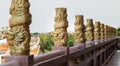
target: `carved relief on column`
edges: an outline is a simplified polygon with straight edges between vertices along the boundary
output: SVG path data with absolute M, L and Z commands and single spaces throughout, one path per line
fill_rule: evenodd
M 107 29 L 107 25 L 105 25 L 104 28 L 104 33 L 105 41 L 107 41 L 108 33 Z
M 114 37 L 114 33 L 115 33 L 113 26 L 112 28 L 112 37 Z
M 104 23 L 100 24 L 100 37 L 102 43 L 104 40 L 104 24 L 102 24 Z
M 100 42 L 100 22 L 95 22 L 94 29 L 94 38 L 95 44 L 101 43 Z
M 84 26 L 83 21 L 84 23 L 83 16 L 84 15 L 76 15 L 75 18 L 76 19 L 75 22 L 75 32 L 73 33 L 75 41 L 75 43 L 84 43 L 85 39 L 84 32 Z
M 5 32 L 7 40 L 8 40 L 10 53 L 12 56 L 13 54 L 20 55 L 29 55 L 30 50 L 30 46 L 29 41 L 30 43 L 30 37 L 31 37 L 30 35 L 29 26 L 31 23 L 31 14 L 29 13 L 29 9 L 30 5 L 28 1 L 29 0 L 12 0 L 12 5 L 11 3 L 10 11 L 11 17 L 9 21 L 10 30 Z
M 94 34 L 93 29 L 94 31 L 93 20 L 91 19 L 87 19 L 86 22 L 87 20 L 86 27 L 85 37 L 86 39 L 86 47 L 88 47 L 94 44 L 93 42 L 94 38 Z
M 110 26 L 110 30 L 109 28 L 110 32 L 110 39 L 113 39 L 113 35 L 114 31 L 113 32 L 113 27 Z
M 110 25 L 109 35 L 110 33 L 110 39 L 112 36 L 112 27 Z
M 56 8 L 56 15 L 54 19 L 55 20 L 54 29 L 54 33 L 53 31 L 52 36 L 55 46 L 67 46 L 68 35 L 67 30 L 68 25 L 67 16 L 67 12 L 66 14 L 67 9 L 65 8 Z

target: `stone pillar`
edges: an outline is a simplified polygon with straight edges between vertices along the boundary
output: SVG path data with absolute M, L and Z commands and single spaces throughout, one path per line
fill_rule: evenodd
M 4 61 L 6 61 L 16 60 L 17 59 L 22 64 L 22 62 L 26 61 L 25 62 L 27 63 L 22 65 L 25 66 L 29 66 L 28 65 L 30 66 L 31 64 L 30 65 L 28 64 L 33 62 L 34 61 L 30 62 L 28 61 L 30 61 L 29 58 L 29 57 L 32 58 L 29 56 L 30 50 L 30 42 L 29 44 L 31 36 L 30 34 L 29 27 L 29 26 L 31 23 L 31 15 L 29 11 L 29 9 L 30 5 L 29 0 L 12 0 L 12 2 L 9 12 L 10 10 L 11 17 L 9 21 L 10 30 L 9 30 L 5 32 L 5 36 L 7 39 L 9 46 L 10 54 L 14 56 L 6 57 L 8 58 Z M 26 59 L 26 60 L 20 61 L 22 59 Z M 21 58 L 19 59 L 16 58 Z M 33 59 L 33 56 L 32 57 Z
M 84 15 L 76 15 L 75 18 L 75 32 L 73 33 L 75 41 L 75 45 L 79 45 L 77 44 L 81 45 L 82 49 L 84 46 L 85 37 L 84 32 L 84 26 L 83 21 L 84 23 L 83 16 Z
M 100 42 L 100 22 L 95 22 L 94 29 L 94 38 L 95 44 L 99 44 Z
M 107 34 L 108 36 L 107 31 L 107 25 L 104 25 L 104 33 L 105 41 L 107 41 Z
M 110 38 L 114 37 L 113 36 L 113 29 L 110 25 Z
M 85 37 L 86 39 L 86 47 L 90 47 L 90 46 L 94 45 L 94 41 L 93 43 L 94 38 L 94 34 L 93 29 L 94 31 L 93 20 L 91 19 L 87 19 L 86 22 L 87 20 L 86 27 Z
M 111 30 L 110 26 L 108 26 L 108 39 L 112 38 L 111 37 L 110 34 Z
M 12 0 L 12 5 L 11 3 L 10 11 L 11 17 L 9 21 L 10 30 L 6 32 L 6 37 L 8 41 L 9 45 L 10 53 L 12 56 L 13 54 L 20 55 L 29 55 L 30 50 L 30 46 L 29 41 L 30 43 L 30 37 L 31 37 L 30 35 L 29 26 L 31 23 L 31 14 L 29 13 L 29 9 L 30 5 L 28 1 L 29 0 L 19 0 L 21 1 L 17 0 Z
M 61 48 L 62 47 L 66 47 L 67 46 L 68 36 L 67 29 L 68 25 L 67 16 L 67 12 L 66 14 L 67 9 L 65 8 L 56 8 L 56 15 L 54 19 L 55 20 L 54 29 L 54 33 L 53 31 L 52 36 L 54 43 L 55 47 L 54 45 L 53 50 L 56 50 Z
M 100 36 L 101 42 L 104 42 L 104 26 L 103 22 L 100 26 Z
M 110 25 L 110 30 L 109 28 L 110 32 L 110 39 L 114 38 L 113 37 L 113 34 L 114 32 L 112 27 Z
M 108 28 L 109 30 L 108 25 L 106 25 L 107 33 L 106 31 L 107 34 L 106 35 L 107 41 L 109 39 L 109 35 Z
M 75 32 L 73 34 L 75 42 L 74 48 L 73 46 L 72 49 L 70 47 L 70 51 L 73 50 L 71 51 L 76 51 L 76 50 L 84 48 L 85 42 L 84 44 L 85 40 L 84 29 L 84 25 L 83 21 L 84 23 L 83 16 L 84 15 L 76 15 L 75 18 L 75 24 L 74 22 L 75 28 Z M 77 66 L 79 62 L 80 63 L 82 61 L 83 57 L 77 57 L 77 58 L 70 60 L 69 63 L 70 66 Z

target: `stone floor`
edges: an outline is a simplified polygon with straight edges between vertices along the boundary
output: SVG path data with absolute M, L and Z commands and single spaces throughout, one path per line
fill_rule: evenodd
M 120 66 L 120 50 L 118 50 L 110 60 L 107 64 L 106 66 Z

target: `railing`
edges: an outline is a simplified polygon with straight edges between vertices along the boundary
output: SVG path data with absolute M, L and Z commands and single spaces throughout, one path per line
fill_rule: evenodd
M 31 59 L 28 60 L 32 62 L 31 63 L 29 66 L 54 66 L 52 65 L 57 66 L 104 66 L 107 61 L 108 63 L 108 61 L 113 55 L 116 51 L 117 49 L 118 38 L 113 38 L 115 39 L 111 39 L 107 41 L 105 41 L 102 43 L 86 48 L 81 49 L 77 48 L 80 46 L 75 46 L 68 48 L 70 47 L 66 47 L 65 46 L 66 50 L 60 49 L 53 51 L 50 52 L 46 54 L 42 54 L 44 55 L 34 57 L 34 61 L 33 59 L 29 60 Z M 25 66 L 24 63 L 25 62 L 21 63 L 21 62 L 23 62 L 18 59 L 14 59 L 16 60 L 12 60 L 12 61 L 1 64 L 0 66 Z
M 114 39 L 107 41 L 103 43 L 98 44 L 84 49 L 79 49 L 75 51 L 69 52 L 69 50 L 66 50 L 68 51 L 64 54 L 59 56 L 57 56 L 53 58 L 42 61 L 34 64 L 34 66 L 54 66 L 52 65 L 57 66 L 61 66 L 59 65 L 66 66 L 101 66 L 105 65 L 105 64 L 116 51 L 117 49 L 117 44 L 118 40 L 117 39 Z M 61 52 L 63 51 L 58 51 Z M 39 56 L 38 58 L 40 58 Z

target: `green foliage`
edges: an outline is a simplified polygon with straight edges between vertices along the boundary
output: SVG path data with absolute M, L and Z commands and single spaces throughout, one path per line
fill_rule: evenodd
M 46 53 L 50 51 L 51 51 L 52 47 L 54 44 L 53 40 L 52 39 L 51 33 L 31 33 L 31 36 L 35 36 L 40 38 L 40 51 L 42 51 L 42 53 Z M 70 47 L 74 45 L 74 39 L 71 33 L 68 33 L 68 43 L 67 41 L 68 45 L 69 47 L 70 45 Z
M 51 37 L 51 33 L 35 33 L 31 34 L 31 36 L 35 36 L 40 38 L 40 51 L 42 51 L 44 53 L 51 51 L 52 47 L 54 44 L 54 43 Z
M 70 33 L 68 33 L 68 46 L 70 47 L 74 45 L 74 39 L 72 34 Z
M 120 26 L 117 30 L 117 35 L 120 36 Z
M 50 32 L 47 36 L 45 47 L 44 46 L 45 50 L 51 51 L 49 50 L 51 50 L 53 45 L 54 45 L 54 43 L 51 37 L 51 36 Z

